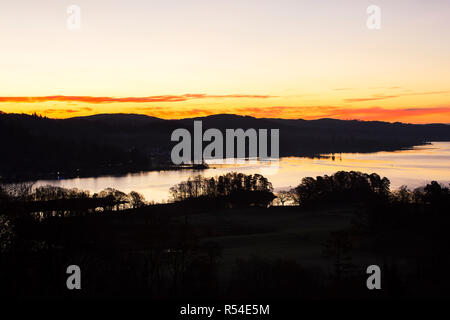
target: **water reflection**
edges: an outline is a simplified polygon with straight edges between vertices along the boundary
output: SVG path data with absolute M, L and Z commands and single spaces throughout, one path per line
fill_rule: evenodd
M 214 168 L 198 171 L 187 170 L 137 173 L 124 176 L 108 176 L 92 178 L 80 178 L 61 180 L 42 180 L 37 182 L 37 186 L 47 184 L 69 188 L 76 188 L 98 192 L 108 187 L 112 187 L 128 193 L 133 190 L 144 194 L 147 200 L 163 201 L 168 199 L 170 187 L 191 176 L 198 174 L 209 176 L 219 175 L 232 171 L 238 171 L 248 174 L 259 173 L 265 175 L 272 183 L 276 190 L 286 189 L 299 183 L 303 177 L 330 174 L 342 170 L 348 171 L 352 170 L 370 173 L 375 172 L 382 176 L 388 177 L 391 181 L 391 189 L 395 189 L 402 185 L 406 185 L 411 188 L 419 187 L 432 180 L 436 180 L 442 183 L 450 183 L 450 142 L 435 142 L 430 145 L 418 146 L 411 150 L 406 150 L 391 152 L 382 152 L 362 154 L 354 153 L 331 154 L 315 159 L 296 157 L 286 157 L 279 160 L 278 167 L 274 168 L 274 163 L 251 161 L 246 161 L 242 164 L 230 165 L 221 165 L 213 164 Z M 271 164 L 271 170 L 267 170 Z

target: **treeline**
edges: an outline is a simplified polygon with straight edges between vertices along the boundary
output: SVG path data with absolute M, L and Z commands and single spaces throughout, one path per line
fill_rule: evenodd
M 450 205 L 450 194 L 449 187 L 444 186 L 435 181 L 431 181 L 428 185 L 411 190 L 406 186 L 402 186 L 397 190 L 391 191 L 389 178 L 381 177 L 375 173 L 368 174 L 354 171 L 340 171 L 329 176 L 305 177 L 297 187 L 277 193 L 274 203 L 280 205 L 293 204 L 306 208 L 321 205 L 329 206 L 341 203 L 366 204 L 379 206 L 380 205 L 386 205 L 398 207 L 403 206 L 409 210 L 421 208 L 425 207 L 429 210 L 436 213 L 446 211 L 445 206 Z
M 389 197 L 390 191 L 390 181 L 385 177 L 382 178 L 376 173 L 369 174 L 353 171 L 348 172 L 344 171 L 339 171 L 332 175 L 317 176 L 316 178 L 310 177 L 303 178 L 300 184 L 288 192 L 292 200 L 298 205 L 305 206 L 309 206 L 321 203 L 331 204 L 339 202 L 358 202 Z
M 208 178 L 199 175 L 182 182 L 170 188 L 171 200 L 177 202 L 181 201 L 200 204 L 203 206 L 214 204 L 220 206 L 230 207 L 255 206 L 267 207 L 272 202 L 275 197 L 273 193 L 273 186 L 266 178 L 259 174 L 247 175 L 242 173 L 232 172 L 224 175 Z
M 137 192 L 133 191 L 127 194 L 113 188 L 108 188 L 100 192 L 91 194 L 89 191 L 81 190 L 74 188 L 69 189 L 50 185 L 37 187 L 33 189 L 33 183 L 16 183 L 18 184 L 0 185 L 0 213 L 11 215 L 19 213 L 29 213 L 43 218 L 53 216 L 70 216 L 87 214 L 97 212 L 103 212 L 118 211 L 131 208 L 139 208 L 147 204 L 144 196 Z
M 444 186 L 435 181 L 433 181 L 425 186 L 411 190 L 404 186 L 390 193 L 383 199 L 371 202 L 369 206 L 365 206 L 364 210 L 359 212 L 356 220 L 360 227 L 364 227 L 373 230 L 385 230 L 388 228 L 408 228 L 412 230 L 417 227 L 417 233 L 422 235 L 426 234 L 431 239 L 438 237 L 445 239 L 445 246 L 450 242 L 446 229 L 450 226 L 450 218 L 447 213 L 450 206 L 450 191 L 449 187 Z M 430 229 L 426 227 L 431 225 Z M 434 229 L 434 233 L 430 231 Z
M 100 173 L 109 174 L 120 172 L 126 172 L 149 167 L 149 160 L 142 151 L 132 148 L 125 149 L 117 146 L 112 143 L 105 143 L 92 137 L 88 138 L 83 135 L 67 134 L 68 128 L 64 128 L 62 121 L 35 116 L 21 115 L 0 115 L 0 135 L 6 138 L 1 140 L 0 147 L 4 152 L 0 158 L 0 174 L 3 180 L 10 181 L 20 181 L 32 178 L 46 177 L 53 178 L 61 176 L 95 175 Z M 85 131 L 80 127 L 79 132 Z

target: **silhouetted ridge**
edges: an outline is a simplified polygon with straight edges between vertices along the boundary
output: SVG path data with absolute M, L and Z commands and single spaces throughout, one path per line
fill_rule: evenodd
M 63 172 L 66 176 L 80 173 L 86 175 L 120 173 L 142 170 L 152 170 L 171 165 L 170 152 L 175 143 L 171 141 L 171 133 L 178 128 L 185 128 L 193 133 L 194 120 L 202 120 L 203 130 L 216 127 L 225 134 L 225 129 L 280 129 L 280 156 L 315 156 L 321 154 L 348 152 L 370 152 L 396 150 L 435 141 L 450 141 L 450 126 L 443 124 L 420 125 L 388 122 L 326 119 L 313 120 L 293 119 L 259 118 L 229 114 L 223 114 L 180 120 L 167 120 L 136 114 L 103 114 L 65 119 L 52 119 L 34 115 L 16 114 L 0 114 L 0 131 L 2 135 L 1 148 L 5 151 L 0 159 L 0 175 L 4 177 L 20 175 L 31 177 L 39 173 L 52 173 Z

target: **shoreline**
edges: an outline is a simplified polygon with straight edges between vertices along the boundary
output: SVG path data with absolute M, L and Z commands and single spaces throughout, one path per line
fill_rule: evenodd
M 82 178 L 94 178 L 110 176 L 122 177 L 131 174 L 146 172 L 172 171 L 185 170 L 202 170 L 210 168 L 206 165 L 202 164 L 200 165 L 191 165 L 187 166 L 183 165 L 172 165 L 153 167 L 146 168 L 144 167 L 130 167 L 112 168 L 92 170 L 93 171 L 85 170 L 74 170 L 70 172 L 58 171 L 59 172 L 37 173 L 20 173 L 4 177 L 0 175 L 0 184 L 9 184 L 33 182 L 41 180 L 56 180 Z
M 26 172 L 14 174 L 7 176 L 0 176 L 0 184 L 10 184 L 35 182 L 41 180 L 67 180 L 79 178 L 96 178 L 109 176 L 116 177 L 123 177 L 132 174 L 150 172 L 173 171 L 192 170 L 193 172 L 216 168 L 207 164 L 189 165 L 174 165 L 166 162 L 166 164 L 157 166 L 132 166 L 112 167 L 90 170 L 71 170 L 69 173 L 64 171 L 35 173 Z M 416 147 L 430 145 L 434 142 L 421 142 L 423 143 L 397 148 L 393 147 L 373 148 L 375 150 L 354 151 L 347 150 L 340 152 L 331 152 L 316 154 L 302 154 L 300 153 L 282 156 L 281 158 L 297 157 L 311 159 L 324 159 L 331 158 L 343 153 L 352 154 L 362 154 L 382 152 L 391 152 L 412 150 Z

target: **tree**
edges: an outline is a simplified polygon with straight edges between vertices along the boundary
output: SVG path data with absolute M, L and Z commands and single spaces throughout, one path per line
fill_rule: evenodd
M 393 199 L 403 204 L 411 203 L 413 200 L 413 195 L 411 191 L 404 185 L 402 185 L 399 189 L 393 192 Z
M 122 206 L 130 202 L 129 201 L 128 195 L 121 191 L 117 190 L 113 188 L 107 188 L 99 193 L 98 195 L 99 197 L 107 199 L 106 203 L 108 208 L 108 209 L 112 209 L 112 206 L 116 205 L 116 211 L 120 210 L 120 206 Z
M 139 208 L 145 205 L 145 197 L 141 194 L 135 191 L 132 191 L 129 193 L 130 203 L 133 209 Z

